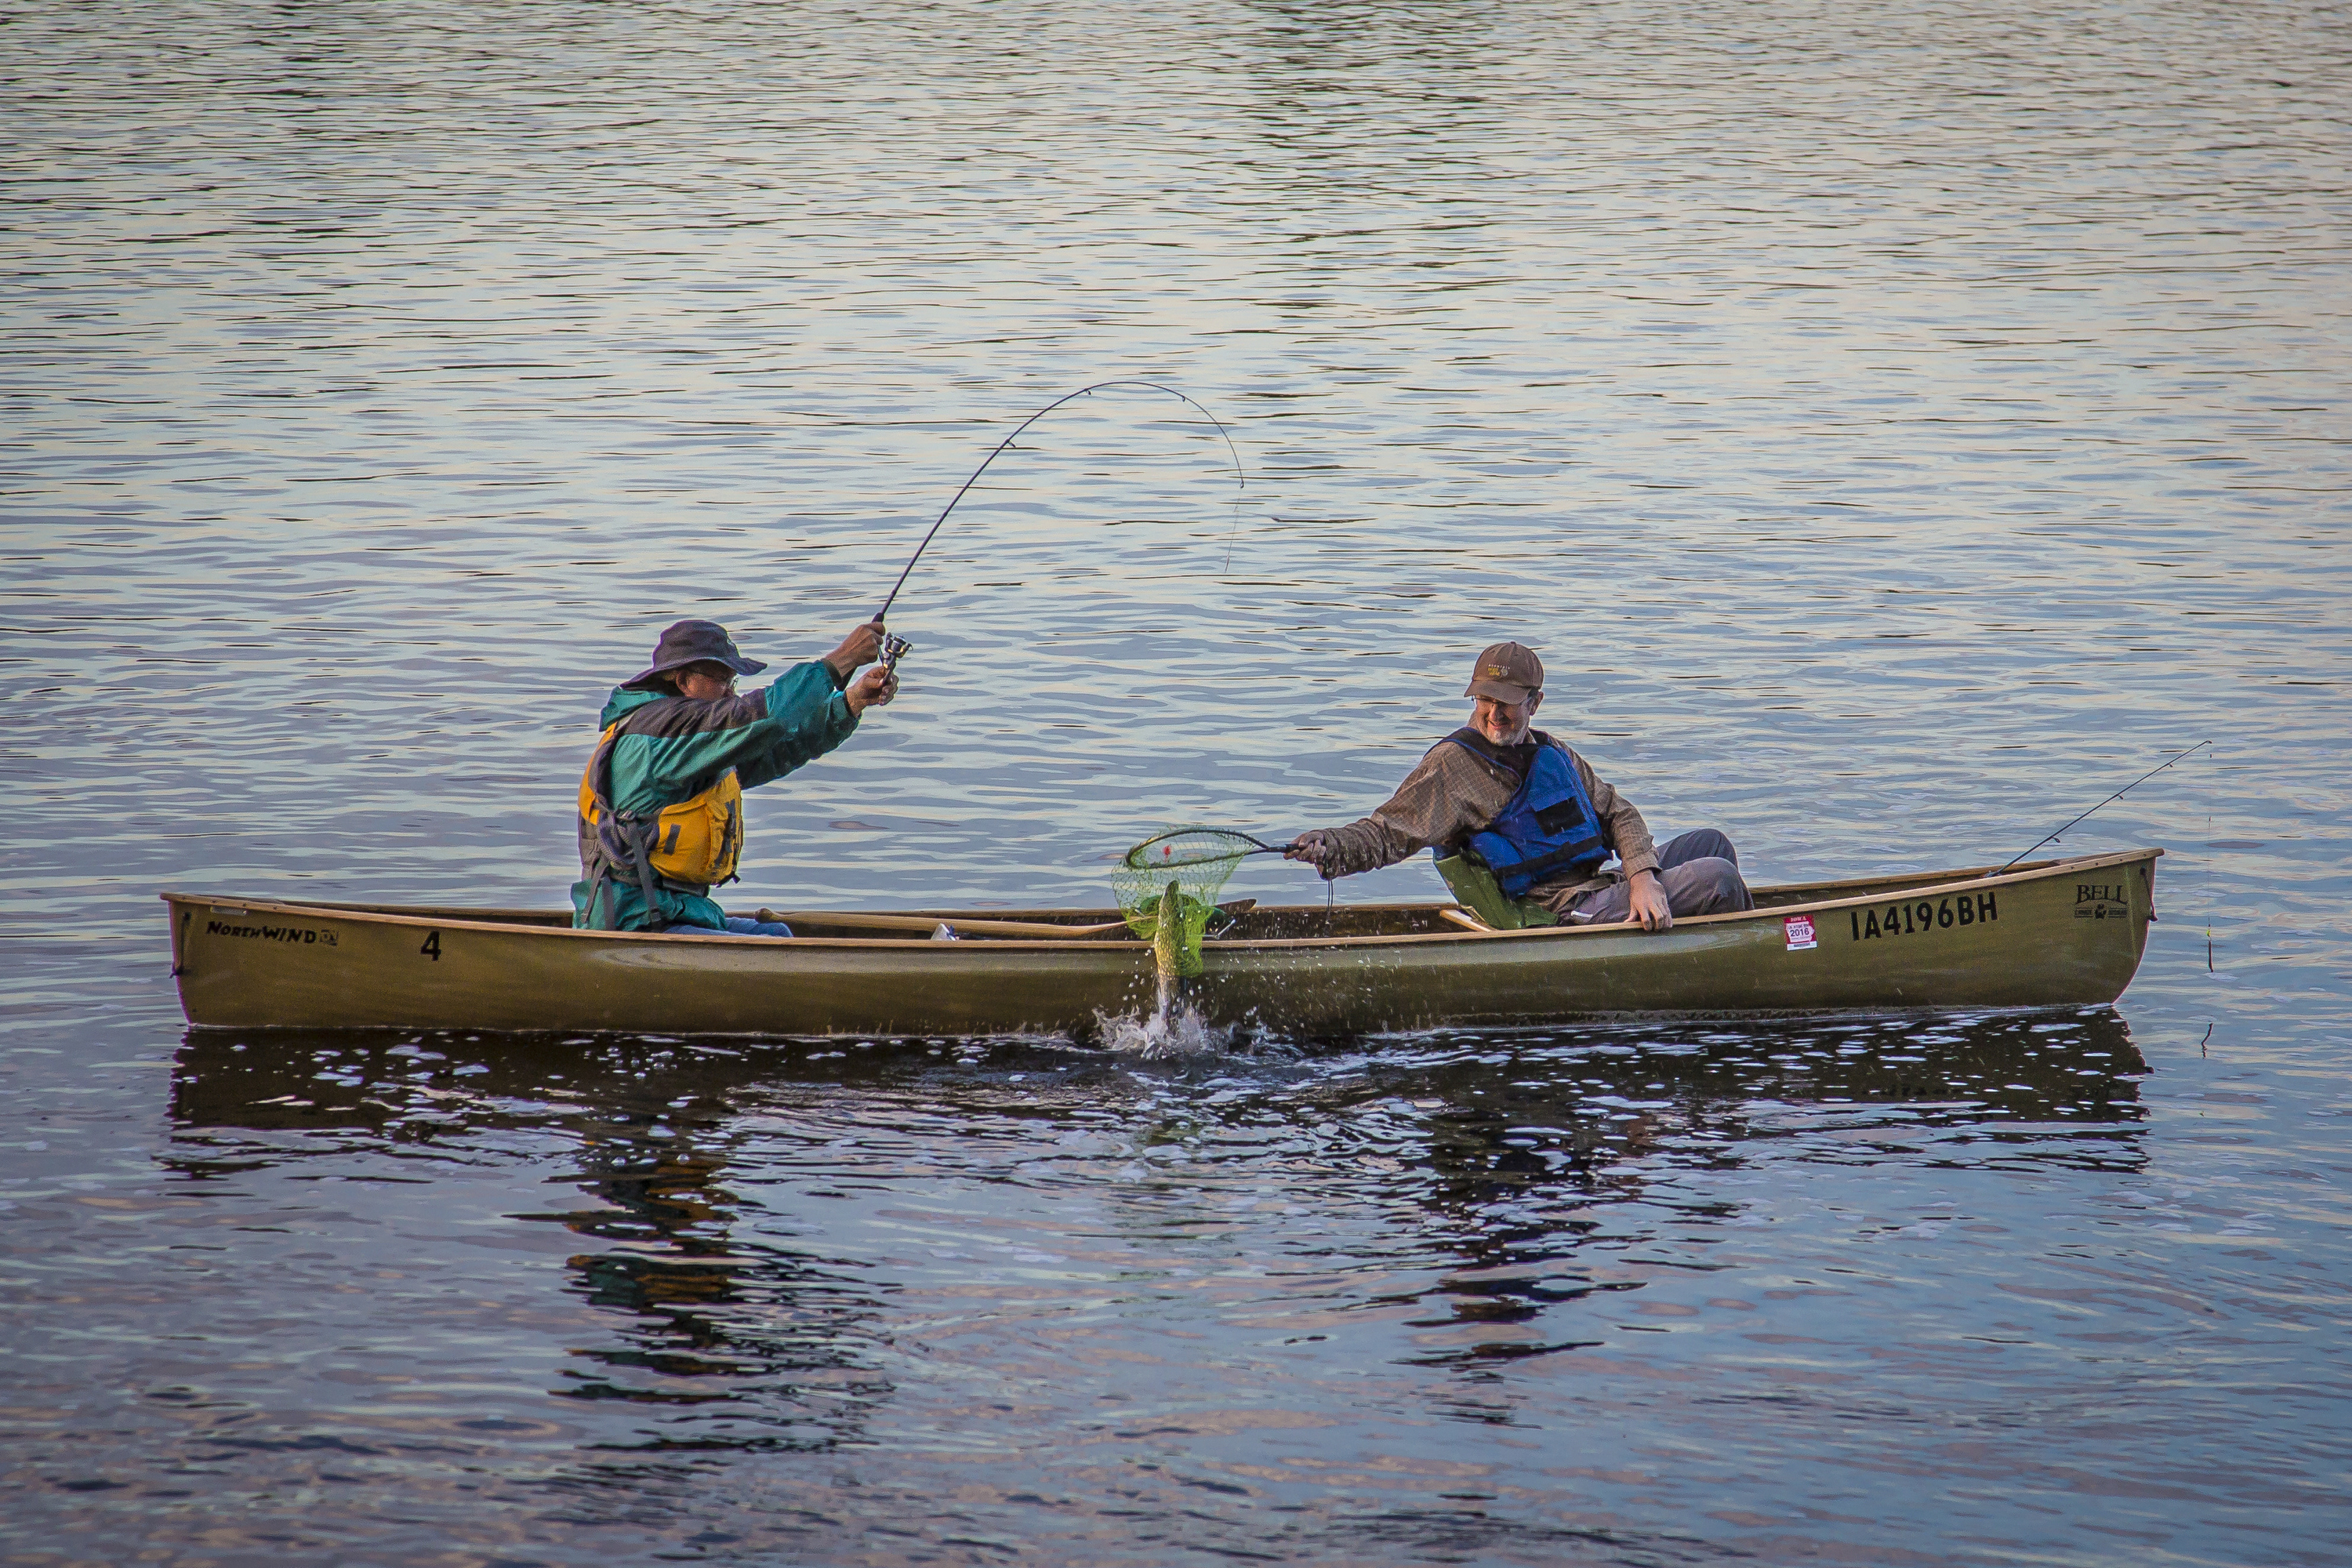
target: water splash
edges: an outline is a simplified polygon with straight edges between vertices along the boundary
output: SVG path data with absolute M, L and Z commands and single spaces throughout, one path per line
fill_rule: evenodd
M 1166 1059 L 1227 1051 L 1234 1043 L 1234 1030 L 1213 1025 L 1191 1002 L 1163 997 L 1158 1010 L 1147 1016 L 1134 1014 L 1112 1016 L 1097 1013 L 1097 1019 L 1104 1047 L 1110 1051 L 1139 1056 L 1147 1059 Z

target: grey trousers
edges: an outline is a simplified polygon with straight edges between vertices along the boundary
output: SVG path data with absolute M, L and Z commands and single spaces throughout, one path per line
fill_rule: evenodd
M 1682 834 L 1659 847 L 1659 875 L 1672 914 L 1677 917 L 1751 910 L 1754 902 L 1738 868 L 1737 851 L 1726 835 L 1711 828 Z M 1630 882 L 1622 879 L 1586 894 L 1559 912 L 1578 923 L 1620 922 L 1629 918 L 1631 900 Z

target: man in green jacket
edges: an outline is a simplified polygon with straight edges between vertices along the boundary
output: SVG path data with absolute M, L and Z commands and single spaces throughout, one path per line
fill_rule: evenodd
M 650 667 L 612 691 L 599 719 L 602 734 L 580 784 L 578 827 L 583 879 L 572 887 L 576 928 L 790 936 L 786 925 L 727 916 L 710 896 L 716 886 L 733 880 L 742 842 L 741 791 L 782 778 L 847 740 L 866 707 L 889 703 L 898 689 L 895 670 L 880 665 L 851 677 L 879 654 L 880 624 L 861 624 L 825 658 L 795 665 L 765 688 L 738 696 L 734 680 L 767 667 L 741 655 L 722 626 L 685 619 L 663 632 Z

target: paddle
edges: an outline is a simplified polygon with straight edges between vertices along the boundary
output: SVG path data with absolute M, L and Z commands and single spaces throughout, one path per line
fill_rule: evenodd
M 1021 938 L 1038 940 L 1085 940 L 1129 931 L 1127 921 L 1068 925 L 1045 921 L 993 919 L 972 916 L 900 915 L 877 911 L 836 910 L 776 910 L 761 908 L 759 919 L 787 923 L 799 922 L 813 927 L 830 927 L 930 934 L 942 923 L 960 936 Z M 1256 900 L 1245 899 L 1218 904 L 1219 913 L 1237 917 L 1255 907 Z
M 898 915 L 880 912 L 805 910 L 779 912 L 761 909 L 760 918 L 787 922 L 799 921 L 809 925 L 930 933 L 942 922 L 957 932 L 983 936 L 1020 937 L 1045 940 L 1078 940 L 1127 930 L 1125 921 L 1085 925 L 1066 925 L 1050 922 L 952 916 L 943 922 L 939 917 Z

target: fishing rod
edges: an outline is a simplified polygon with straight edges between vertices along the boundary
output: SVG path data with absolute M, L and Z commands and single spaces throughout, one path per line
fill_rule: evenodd
M 2058 839 L 2066 831 L 2108 804 L 2119 799 L 2132 789 L 2200 749 L 2210 744 L 2210 741 L 2201 741 L 2178 753 L 2093 806 L 2003 864 L 2000 869 L 2004 870 L 2044 845 Z
M 1139 378 L 1115 378 L 1089 385 L 1058 398 L 1032 414 L 998 444 L 960 488 L 924 536 L 874 618 L 876 625 L 883 621 L 914 568 L 950 513 L 992 462 L 1036 422 L 1064 405 L 1104 389 L 1120 387 L 1146 389 L 1178 398 L 1206 418 L 1225 441 L 1235 469 L 1238 488 L 1245 489 L 1246 481 L 1238 452 L 1224 425 L 1194 399 L 1172 387 Z M 884 662 L 893 667 L 909 645 L 902 638 L 885 636 Z

